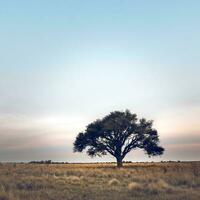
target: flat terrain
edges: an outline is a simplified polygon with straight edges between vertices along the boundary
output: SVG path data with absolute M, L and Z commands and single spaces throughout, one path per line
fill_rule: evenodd
M 120 169 L 117 169 L 114 164 L 31 164 L 0 164 L 0 200 L 48 200 L 112 200 L 126 200 L 130 199 L 153 200 L 200 200 L 200 162 L 180 162 L 178 163 L 135 163 L 125 164 L 124 168 Z

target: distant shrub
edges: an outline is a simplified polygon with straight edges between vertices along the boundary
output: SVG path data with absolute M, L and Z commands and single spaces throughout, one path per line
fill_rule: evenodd
M 31 164 L 51 164 L 53 162 L 50 160 L 43 160 L 41 161 L 34 161 L 28 162 Z
M 128 184 L 128 189 L 131 190 L 137 190 L 142 189 L 142 185 L 136 182 L 132 182 Z
M 123 163 L 132 163 L 132 161 L 123 161 Z
M 161 189 L 168 189 L 169 188 L 169 184 L 164 181 L 165 180 L 160 179 L 156 182 L 155 186 L 157 186 Z
M 111 179 L 108 183 L 109 185 L 114 186 L 121 184 L 120 183 L 117 179 L 113 178 L 115 179 Z
M 81 178 L 77 176 L 69 176 L 65 178 L 67 179 L 65 180 L 68 180 L 73 183 L 75 183 L 80 182 Z
M 154 193 L 156 194 L 160 192 L 164 191 L 168 190 L 166 191 L 171 191 L 172 187 L 167 183 L 163 180 L 161 179 L 158 180 L 154 182 L 149 182 L 151 183 L 147 184 L 147 191 L 152 192 L 150 193 Z

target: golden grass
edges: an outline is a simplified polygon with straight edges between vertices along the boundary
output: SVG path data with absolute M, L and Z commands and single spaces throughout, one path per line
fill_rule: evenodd
M 119 169 L 115 167 L 115 164 L 52 164 L 48 165 L 42 164 L 0 164 L 0 200 L 58 200 L 114 200 L 127 200 L 131 199 L 144 200 L 165 200 L 169 199 L 182 200 L 200 200 L 200 162 L 185 162 L 183 163 L 130 163 L 125 164 L 124 168 Z

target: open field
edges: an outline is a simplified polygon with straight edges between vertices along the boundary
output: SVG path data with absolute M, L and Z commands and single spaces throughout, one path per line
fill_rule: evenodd
M 29 164 L 0 164 L 0 200 L 48 200 L 46 199 L 55 200 L 123 200 L 131 199 L 152 200 L 167 200 L 171 199 L 176 200 L 200 200 L 200 162 L 182 162 L 180 163 L 135 163 L 125 164 L 124 168 L 118 169 L 112 164 Z

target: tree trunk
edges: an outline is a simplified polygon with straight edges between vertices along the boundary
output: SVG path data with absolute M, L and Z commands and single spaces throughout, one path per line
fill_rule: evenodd
M 123 167 L 122 159 L 121 158 L 117 158 L 117 167 L 120 167 L 118 168 Z

